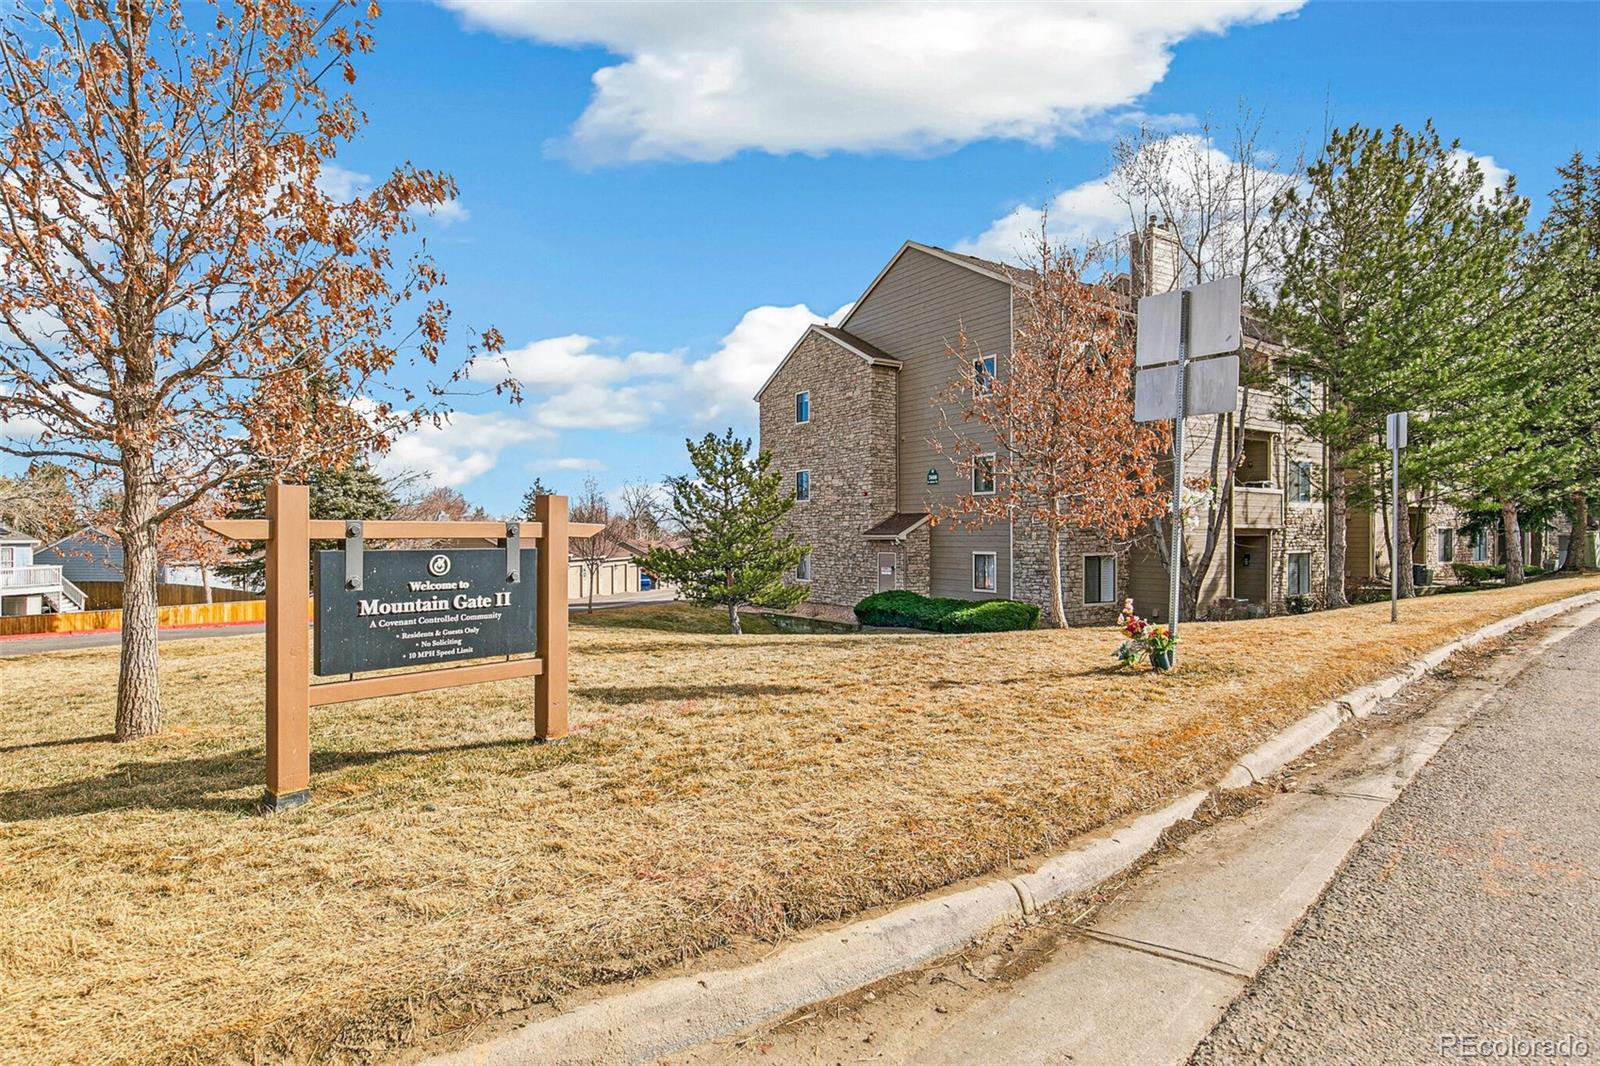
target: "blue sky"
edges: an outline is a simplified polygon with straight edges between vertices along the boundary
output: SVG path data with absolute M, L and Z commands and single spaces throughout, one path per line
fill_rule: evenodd
M 682 469 L 684 435 L 729 426 L 754 433 L 752 392 L 806 325 L 852 301 L 904 239 L 977 248 L 995 220 L 1105 176 L 1111 141 L 1147 114 L 1181 131 L 1207 112 L 1230 121 L 1241 102 L 1264 114 L 1268 143 L 1285 155 L 1317 144 L 1327 124 L 1416 125 L 1431 117 L 1446 137 L 1514 174 L 1539 211 L 1556 165 L 1577 149 L 1600 150 L 1600 4 L 1275 3 L 1234 0 L 1159 6 L 649 6 L 450 0 L 387 4 L 354 91 L 371 125 L 339 161 L 355 173 L 380 174 L 402 160 L 451 172 L 460 183 L 459 211 L 424 224 L 459 324 L 499 326 L 530 389 L 523 407 L 471 396 L 452 426 L 403 440 L 388 465 L 421 467 L 496 512 L 510 510 L 533 476 L 571 492 L 591 470 L 606 488 Z

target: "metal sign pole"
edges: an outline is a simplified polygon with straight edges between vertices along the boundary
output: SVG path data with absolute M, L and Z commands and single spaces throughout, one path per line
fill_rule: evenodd
M 1391 623 L 1398 623 L 1398 594 L 1400 579 L 1400 539 L 1401 535 L 1400 520 L 1400 490 L 1399 473 L 1400 451 L 1397 445 L 1391 449 L 1392 465 L 1391 570 Z
M 1182 512 L 1184 477 L 1184 432 L 1187 392 L 1190 295 L 1186 289 L 1182 294 L 1179 331 L 1176 411 L 1173 436 L 1173 482 L 1172 523 L 1169 564 L 1169 628 L 1175 643 L 1177 637 L 1180 612 L 1180 592 L 1183 557 L 1183 519 Z M 1177 651 L 1175 645 L 1171 659 L 1174 667 L 1177 663 Z
M 1386 420 L 1386 437 L 1391 453 L 1392 479 L 1391 518 L 1391 623 L 1398 623 L 1398 606 L 1400 578 L 1401 518 L 1400 458 L 1402 449 L 1407 445 L 1408 427 L 1408 412 L 1390 413 Z

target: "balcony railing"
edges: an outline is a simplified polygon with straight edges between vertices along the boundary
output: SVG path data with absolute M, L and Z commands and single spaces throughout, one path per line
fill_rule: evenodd
M 1234 519 L 1236 528 L 1271 529 L 1281 528 L 1283 524 L 1283 492 L 1281 488 L 1256 485 L 1244 485 L 1236 489 Z
M 37 565 L 33 566 L 11 567 L 0 569 L 0 588 L 10 589 L 31 588 L 59 588 L 62 583 L 62 566 Z

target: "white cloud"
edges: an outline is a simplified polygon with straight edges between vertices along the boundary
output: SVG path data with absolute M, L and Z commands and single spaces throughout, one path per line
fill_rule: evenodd
M 993 137 L 1046 143 L 1130 106 L 1165 77 L 1174 46 L 1186 38 L 1277 18 L 1298 8 L 1303 0 L 1195 0 L 1182 4 L 898 3 L 768 4 L 552 3 L 532 0 L 442 0 L 470 25 L 565 47 L 601 46 L 624 59 L 594 72 L 594 95 L 571 131 L 567 149 L 593 163 L 664 159 L 717 161 L 743 150 L 821 155 L 832 150 L 926 152 Z
M 693 424 L 744 422 L 753 419 L 756 407 L 752 397 L 810 324 L 841 320 L 849 305 L 830 316 L 819 315 L 804 304 L 789 306 L 761 306 L 746 312 L 732 331 L 722 338 L 718 350 L 707 358 L 688 365 L 680 381 L 685 413 Z
M 551 439 L 552 434 L 520 411 L 475 413 L 457 411 L 438 426 L 426 424 L 399 437 L 376 464 L 380 472 L 388 474 L 410 471 L 425 472 L 434 483 L 452 487 L 459 487 L 494 468 L 502 452 L 512 446 Z
M 1053 244 L 1081 247 L 1112 242 L 1142 227 L 1145 216 L 1166 212 L 1125 183 L 1113 172 L 1066 189 L 1049 199 L 1049 235 Z M 1129 169 L 1147 182 L 1156 181 L 1182 190 L 1198 173 L 1220 183 L 1223 175 L 1236 171 L 1237 161 L 1205 139 L 1195 134 L 1176 134 L 1144 146 L 1128 162 Z M 981 234 L 955 243 L 955 251 L 1016 264 L 1030 259 L 1044 215 L 1043 206 L 1023 203 L 993 221 Z M 1212 218 L 1221 231 L 1211 238 L 1224 256 L 1243 241 L 1243 230 L 1237 218 Z M 1251 169 L 1250 187 L 1260 192 L 1282 178 L 1270 170 Z M 1193 219 L 1175 218 L 1180 231 L 1187 231 Z M 1270 163 L 1272 159 L 1263 154 L 1260 161 Z
M 1512 175 L 1509 169 L 1498 164 L 1493 156 L 1474 153 L 1457 147 L 1451 154 L 1450 161 L 1453 168 L 1460 172 L 1466 170 L 1469 160 L 1475 160 L 1483 176 L 1483 187 L 1481 197 L 1492 198 L 1494 192 L 1507 187 Z
M 605 464 L 595 459 L 576 457 L 559 458 L 548 464 L 557 469 L 575 471 L 598 470 L 605 469 Z

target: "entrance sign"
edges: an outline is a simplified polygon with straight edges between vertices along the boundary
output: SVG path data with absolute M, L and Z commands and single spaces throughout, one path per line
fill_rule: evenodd
M 386 550 L 362 552 L 362 570 L 357 588 L 349 588 L 345 551 L 322 551 L 317 554 L 314 673 L 321 676 L 532 653 L 535 649 L 535 596 L 532 584 L 509 581 L 504 549 L 466 549 L 462 550 Z M 532 573 L 536 565 L 536 549 L 521 549 L 521 570 Z
M 281 810 L 308 802 L 310 795 L 309 712 L 312 707 L 491 681 L 532 678 L 533 735 L 539 741 L 557 741 L 568 733 L 568 634 L 567 581 L 569 536 L 590 537 L 602 530 L 597 524 L 568 524 L 566 497 L 537 496 L 533 522 L 461 521 L 452 522 L 311 520 L 307 485 L 268 485 L 265 520 L 210 520 L 203 525 L 226 539 L 264 541 L 267 591 L 266 648 L 266 810 Z M 410 599 L 449 598 L 452 614 L 489 614 L 534 606 L 532 656 L 310 684 L 311 540 L 345 540 L 344 557 L 319 567 L 319 579 L 337 580 L 340 593 L 379 603 L 369 619 L 396 618 L 395 611 L 383 612 L 383 584 L 393 578 L 383 550 L 364 550 L 363 539 L 474 540 L 500 543 L 482 554 L 496 558 L 493 580 L 483 577 L 466 558 L 473 551 L 423 551 L 421 583 L 470 582 L 471 588 L 419 590 Z M 488 618 L 437 624 L 443 629 L 478 625 L 470 645 L 478 655 Z M 438 656 L 413 662 L 445 662 L 466 656 L 452 653 L 469 644 L 437 644 Z M 490 599 L 489 607 L 453 607 L 455 595 Z M 336 623 L 328 623 L 319 644 L 332 655 Z M 347 661 L 358 670 L 371 668 L 371 660 L 357 656 Z M 519 584 L 531 564 L 536 578 L 527 589 Z M 526 647 L 525 630 L 502 638 Z M 456 640 L 469 634 L 441 633 L 427 640 Z M 496 599 L 510 591 L 512 599 L 501 609 Z M 526 555 L 520 547 L 526 541 L 537 548 Z M 358 572 L 351 573 L 355 555 L 362 557 Z
M 1182 561 L 1185 419 L 1192 415 L 1229 413 L 1236 410 L 1239 368 L 1237 352 L 1242 342 L 1242 278 L 1231 276 L 1198 286 L 1141 298 L 1137 307 L 1136 364 L 1140 367 L 1135 380 L 1135 422 L 1173 421 L 1173 489 L 1169 559 L 1169 626 L 1175 639 L 1179 622 Z M 1225 354 L 1223 359 L 1205 358 Z

